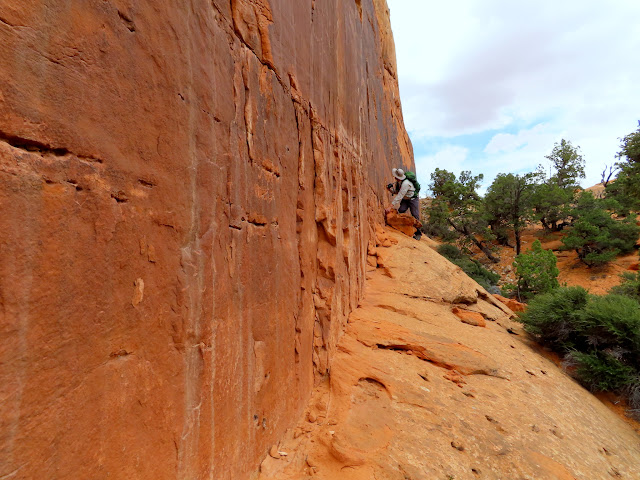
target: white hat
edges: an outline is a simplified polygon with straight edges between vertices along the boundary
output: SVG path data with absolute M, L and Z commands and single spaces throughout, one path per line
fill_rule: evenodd
M 399 180 L 403 180 L 406 179 L 406 176 L 403 170 L 401 169 L 393 168 L 392 171 L 393 176 L 397 179 Z

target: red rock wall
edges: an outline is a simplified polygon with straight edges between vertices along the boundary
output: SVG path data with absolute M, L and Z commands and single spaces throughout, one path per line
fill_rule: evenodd
M 400 114 L 393 44 L 385 0 L 0 0 L 0 479 L 247 479 L 270 447 L 297 420 L 316 381 L 327 373 L 338 336 L 362 294 L 367 245 L 375 222 L 380 221 L 390 167 L 412 163 L 411 147 Z

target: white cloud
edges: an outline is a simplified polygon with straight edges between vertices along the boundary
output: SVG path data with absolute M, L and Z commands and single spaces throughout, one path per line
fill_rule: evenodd
M 431 173 L 437 168 L 444 169 L 453 172 L 457 175 L 461 170 L 468 169 L 466 163 L 468 159 L 469 150 L 463 147 L 452 145 L 446 145 L 441 147 L 438 151 L 431 155 L 417 156 L 415 160 L 416 166 L 416 173 L 420 181 L 426 186 L 430 178 Z M 426 188 L 421 189 L 426 192 Z
M 396 44 L 399 77 L 405 122 L 413 141 L 438 138 L 438 142 L 423 142 L 430 145 L 444 142 L 454 146 L 461 135 L 493 132 L 493 138 L 486 146 L 469 150 L 465 165 L 480 173 L 487 166 L 500 165 L 501 170 L 526 163 L 542 163 L 556 141 L 565 138 L 580 146 L 587 163 L 588 183 L 597 181 L 605 163 L 611 163 L 618 148 L 618 138 L 634 130 L 640 117 L 640 62 L 636 61 L 640 45 L 640 30 L 635 26 L 640 16 L 640 3 L 636 0 L 611 0 L 607 2 L 540 0 L 536 2 L 508 2 L 501 0 L 459 0 L 455 2 L 425 2 L 421 0 L 388 0 Z M 416 157 L 435 156 L 434 149 L 421 151 L 417 148 Z
M 539 124 L 530 129 L 521 130 L 516 134 L 500 133 L 495 135 L 485 147 L 484 152 L 488 154 L 511 153 L 521 148 L 533 148 L 537 151 L 539 147 L 544 147 L 550 144 L 549 142 L 553 143 L 554 136 L 547 124 Z

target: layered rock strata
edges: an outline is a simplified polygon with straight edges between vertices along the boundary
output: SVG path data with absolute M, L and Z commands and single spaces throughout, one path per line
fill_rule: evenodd
M 255 470 L 271 445 L 298 419 L 315 384 L 326 375 L 347 318 L 362 296 L 368 245 L 375 221 L 381 221 L 386 179 L 391 166 L 412 166 L 411 146 L 402 123 L 388 13 L 384 0 L 189 0 L 184 2 L 139 0 L 37 1 L 0 0 L 0 461 L 0 478 L 25 479 L 131 478 L 142 479 L 243 479 Z

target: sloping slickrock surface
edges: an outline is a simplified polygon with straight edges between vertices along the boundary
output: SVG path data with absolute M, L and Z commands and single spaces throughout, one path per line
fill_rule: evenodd
M 372 272 L 363 303 L 350 317 L 345 336 L 341 339 L 328 381 L 318 387 L 307 409 L 306 418 L 274 450 L 282 453 L 279 458 L 267 457 L 261 467 L 261 480 L 303 479 L 452 480 L 490 479 L 513 480 L 594 480 L 615 478 L 640 479 L 640 439 L 634 430 L 554 365 L 531 348 L 520 326 L 511 320 L 512 314 L 458 269 L 426 245 L 393 232 L 388 234 L 397 244 L 387 248 L 377 247 L 385 256 L 384 267 Z M 485 328 L 464 323 L 451 311 L 456 309 L 479 312 L 487 322 Z
M 83 0 L 0 0 L 0 479 L 243 479 L 255 470 L 271 445 L 300 417 L 315 384 L 325 374 L 348 316 L 362 296 L 368 247 L 375 221 L 381 222 L 391 166 L 413 166 L 411 146 L 403 126 L 388 11 L 384 0 Z

